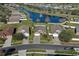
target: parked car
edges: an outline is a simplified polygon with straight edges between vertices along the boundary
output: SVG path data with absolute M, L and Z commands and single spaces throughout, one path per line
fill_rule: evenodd
M 16 51 L 16 49 L 14 48 L 7 48 L 9 49 L 4 49 L 3 52 L 5 56 L 7 55 L 11 55 L 12 53 Z
M 64 47 L 64 50 L 73 50 L 73 47 Z

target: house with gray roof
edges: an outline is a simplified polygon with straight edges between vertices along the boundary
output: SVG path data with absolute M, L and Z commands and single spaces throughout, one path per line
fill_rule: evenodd
M 53 35 L 54 38 L 58 38 L 58 37 L 60 33 L 63 29 L 63 27 L 59 25 L 52 25 L 48 28 L 50 28 L 50 32 L 49 35 Z
M 44 33 L 46 33 L 46 26 L 44 25 L 39 25 L 35 26 L 34 30 L 35 28 L 35 32 Z
M 19 23 L 24 20 L 27 20 L 25 14 L 20 13 L 19 11 L 13 10 L 11 15 L 7 21 L 8 21 L 7 24 L 12 24 Z
M 61 26 L 57 25 L 51 25 L 50 27 L 51 33 L 60 33 L 63 29 Z
M 12 24 L 19 23 L 20 22 L 20 18 L 21 16 L 17 14 L 13 15 L 11 15 L 8 20 L 8 24 Z

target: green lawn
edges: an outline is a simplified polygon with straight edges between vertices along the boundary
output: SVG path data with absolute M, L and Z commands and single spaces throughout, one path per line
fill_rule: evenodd
M 5 41 L 4 40 L 0 40 L 0 44 L 4 44 Z
M 79 24 L 76 24 L 67 22 L 63 25 L 75 26 L 79 26 Z
M 68 54 L 75 55 L 79 54 L 79 53 L 73 50 L 66 50 L 68 51 L 63 50 L 61 51 L 55 51 L 55 53 L 59 53 Z
M 14 44 L 11 45 L 18 45 L 22 44 L 22 40 L 16 40 L 12 39 L 12 43 Z
M 22 40 L 19 40 L 15 38 L 17 37 L 12 37 L 12 45 L 17 45 L 22 44 Z
M 25 54 L 28 56 L 47 56 L 47 54 L 40 54 L 35 53 L 31 54 Z
M 46 50 L 36 50 L 31 49 L 27 50 L 27 52 L 46 52 Z
M 31 44 L 33 41 L 34 34 L 34 30 L 31 26 L 29 30 L 30 33 L 29 40 Z
M 29 37 L 29 42 L 32 43 L 33 41 L 33 36 L 34 38 L 33 32 Z
M 34 22 L 34 25 L 46 25 L 46 23 Z
M 52 38 L 47 34 L 45 35 L 41 34 L 40 42 L 43 43 L 50 43 L 51 42 L 52 44 L 51 40 L 52 42 Z
M 3 45 L 6 39 L 0 38 L 0 46 L 2 46 L 2 43 Z

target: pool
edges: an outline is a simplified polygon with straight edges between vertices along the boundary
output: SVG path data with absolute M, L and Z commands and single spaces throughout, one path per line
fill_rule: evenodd
M 28 12 L 29 16 L 29 19 L 30 17 L 32 21 L 35 22 L 39 22 L 43 23 L 47 21 L 45 20 L 48 19 L 48 22 L 51 23 L 61 23 L 65 21 L 66 20 L 61 17 L 57 16 L 51 16 L 43 14 L 33 12 L 26 9 L 27 8 L 20 7 L 19 9 L 27 14 Z

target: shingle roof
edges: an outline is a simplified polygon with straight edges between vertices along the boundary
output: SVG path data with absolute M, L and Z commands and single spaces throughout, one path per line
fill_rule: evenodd
M 16 14 L 14 15 L 12 15 L 10 16 L 8 21 L 11 22 L 15 22 L 20 21 L 18 20 L 22 17 L 20 15 Z
M 52 26 L 50 28 L 52 33 L 54 33 L 58 30 L 62 30 L 62 27 L 57 25 Z
M 38 32 L 40 30 L 44 32 L 46 32 L 46 26 L 36 26 L 35 28 L 35 32 Z
M 29 26 L 23 25 L 25 26 L 21 26 L 18 30 L 19 32 L 23 30 L 28 33 L 29 33 Z

